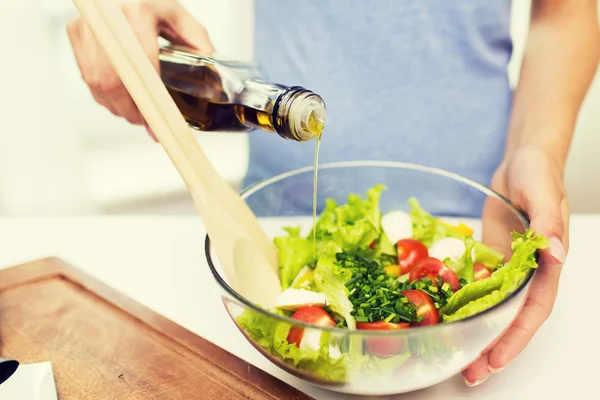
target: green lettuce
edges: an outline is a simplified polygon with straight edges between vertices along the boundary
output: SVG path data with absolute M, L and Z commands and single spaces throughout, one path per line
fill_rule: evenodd
M 380 254 L 383 254 L 393 256 L 397 256 L 397 250 L 395 246 L 384 232 L 382 232 L 380 237 L 379 244 L 379 250 Z
M 342 250 L 334 243 L 330 243 L 327 248 L 325 255 L 321 256 L 314 271 L 314 285 L 316 290 L 326 295 L 328 303 L 327 305 L 330 310 L 342 316 L 345 320 L 349 329 L 356 329 L 355 321 L 351 314 L 353 306 L 348 297 L 349 293 L 345 283 L 351 279 L 352 271 L 346 268 L 339 267 L 336 262 L 336 254 Z
M 348 195 L 348 203 L 340 206 L 332 199 L 326 199 L 325 208 L 315 225 L 316 236 L 319 250 L 319 256 L 323 254 L 325 248 L 329 242 L 333 242 L 345 251 L 367 250 L 369 245 L 379 237 L 381 230 L 380 222 L 381 214 L 379 207 L 379 200 L 382 192 L 386 187 L 382 185 L 377 185 L 367 191 L 365 200 L 355 194 Z M 312 237 L 312 231 L 309 236 L 310 241 Z
M 445 322 L 451 322 L 474 315 L 499 303 L 515 291 L 525 280 L 529 272 L 537 267 L 536 252 L 548 247 L 548 240 L 540 235 L 534 236 L 534 231 L 529 229 L 523 234 L 512 232 L 513 241 L 512 246 L 513 254 L 509 261 L 492 273 L 490 277 L 466 285 L 449 298 L 447 304 L 441 309 Z
M 308 372 L 324 380 L 334 382 L 342 382 L 346 379 L 348 360 L 347 354 L 335 360 L 329 356 L 330 333 L 325 331 L 321 334 L 320 348 L 316 350 L 305 350 L 287 342 L 287 337 L 292 325 L 248 309 L 236 318 L 239 327 L 248 334 L 252 340 L 266 350 L 269 354 L 278 358 L 287 364 Z
M 475 244 L 475 240 L 471 237 L 466 237 L 464 241 L 466 249 L 462 257 L 456 261 L 449 259 L 444 260 L 444 264 L 448 265 L 457 275 L 459 279 L 464 279 L 468 283 L 474 282 L 474 264 L 472 256 L 472 251 Z
M 411 353 L 406 351 L 395 356 L 383 359 L 370 356 L 362 352 L 362 346 L 358 345 L 362 342 L 361 336 L 345 336 L 333 341 L 330 332 L 322 331 L 319 349 L 315 350 L 300 349 L 295 344 L 291 344 L 286 340 L 292 325 L 254 311 L 247 308 L 236 320 L 239 327 L 257 344 L 263 348 L 266 352 L 291 366 L 310 373 L 315 376 L 328 382 L 346 382 L 350 376 L 369 376 L 378 377 L 386 374 L 390 375 L 410 359 Z M 330 354 L 330 343 L 337 341 L 342 355 L 333 359 Z
M 482 264 L 488 268 L 493 271 L 497 268 L 503 264 L 504 259 L 504 255 L 500 252 L 499 252 L 480 242 L 476 241 L 474 244 L 475 254 L 475 262 Z
M 287 236 L 276 237 L 273 242 L 277 248 L 280 281 L 283 290 L 288 289 L 302 268 L 310 264 L 314 263 L 314 244 L 310 241 L 304 238 L 300 237 L 300 227 L 289 227 L 283 229 L 289 232 Z
M 411 208 L 410 214 L 413 224 L 413 239 L 419 240 L 428 248 L 437 240 L 447 237 L 453 237 L 465 241 L 466 236 L 446 225 L 423 209 L 417 199 L 411 198 L 407 201 Z M 476 258 L 475 262 L 483 264 L 494 271 L 498 265 L 502 264 L 505 255 L 475 240 L 474 245 Z
M 497 290 L 502 286 L 503 277 L 495 273 L 490 276 L 490 277 L 465 285 L 455 293 L 447 300 L 447 304 L 441 309 L 443 315 L 449 315 L 454 313 L 468 304 Z

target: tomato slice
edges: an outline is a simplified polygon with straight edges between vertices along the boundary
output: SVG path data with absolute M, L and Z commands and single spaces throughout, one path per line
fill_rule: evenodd
M 410 272 L 418 261 L 424 258 L 428 257 L 428 251 L 425 245 L 418 241 L 413 239 L 403 239 L 397 242 L 398 263 L 401 268 L 400 276 Z
M 396 330 L 405 329 L 409 328 L 409 323 L 394 323 L 382 321 L 367 323 L 363 323 L 357 322 L 356 327 L 363 330 Z
M 479 263 L 475 263 L 474 266 L 474 277 L 475 281 L 487 278 L 491 276 L 491 270 L 486 267 L 483 264 Z
M 449 284 L 453 291 L 459 290 L 460 286 L 459 279 L 455 272 L 438 259 L 432 257 L 428 257 L 419 261 L 409 275 L 409 282 L 414 282 L 427 276 L 433 283 L 436 279 L 441 278 L 442 281 Z
M 410 272 L 409 277 L 409 282 L 413 282 L 423 278 L 428 277 L 433 281 L 437 278 L 440 272 L 445 266 L 442 261 L 432 257 L 427 257 L 420 260 Z
M 323 308 L 316 306 L 307 306 L 298 309 L 291 317 L 292 319 L 311 324 L 324 327 L 328 326 L 333 327 L 337 325 L 334 319 Z M 302 327 L 292 326 L 289 332 L 287 339 L 288 343 L 299 346 L 303 336 L 304 330 Z
M 404 338 L 394 337 L 381 337 L 377 338 L 370 338 L 366 339 L 366 347 L 370 354 L 376 357 L 383 358 L 395 356 L 403 350 L 404 346 Z M 357 323 L 357 329 L 362 330 L 398 330 L 407 329 L 411 326 L 407 323 L 393 323 L 382 321 L 370 323 Z
M 460 288 L 460 284 L 459 279 L 456 273 L 450 268 L 445 265 L 444 265 L 440 271 L 438 273 L 441 278 L 443 282 L 445 282 L 449 284 L 453 292 L 457 292 Z
M 405 290 L 402 294 L 408 298 L 410 302 L 414 304 L 417 309 L 417 316 L 422 316 L 423 320 L 419 323 L 414 323 L 410 325 L 417 326 L 421 326 L 434 325 L 439 322 L 439 313 L 428 295 L 422 291 L 418 290 Z

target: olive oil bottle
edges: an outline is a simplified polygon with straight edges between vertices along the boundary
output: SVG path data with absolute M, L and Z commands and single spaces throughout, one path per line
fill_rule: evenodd
M 228 61 L 205 56 L 189 48 L 172 44 L 161 47 L 159 55 L 161 78 L 188 124 L 195 129 L 212 132 L 249 132 L 255 130 L 274 132 L 283 138 L 303 142 L 315 138 L 320 139 L 326 119 L 326 109 L 323 99 L 315 93 L 300 86 L 289 86 L 268 82 L 265 75 L 257 65 L 236 61 Z

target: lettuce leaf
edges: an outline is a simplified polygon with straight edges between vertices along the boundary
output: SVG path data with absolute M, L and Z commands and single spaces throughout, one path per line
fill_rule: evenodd
M 504 259 L 504 255 L 500 252 L 493 249 L 480 242 L 475 242 L 474 246 L 475 252 L 475 262 L 482 264 L 488 268 L 493 271 L 503 264 Z
M 537 268 L 538 265 L 535 256 L 536 251 L 539 250 L 546 249 L 549 245 L 548 239 L 543 236 L 539 235 L 534 236 L 534 231 L 528 228 L 524 234 L 520 234 L 517 232 L 512 232 L 513 242 L 511 246 L 514 253 L 504 268 L 509 268 L 517 270 L 526 271 L 531 268 Z
M 289 227 L 283 229 L 288 232 L 288 236 L 275 237 L 274 243 L 277 248 L 280 281 L 283 290 L 288 289 L 302 268 L 314 262 L 314 246 L 312 242 L 304 238 L 300 237 L 300 227 Z
M 534 231 L 529 229 L 523 234 L 512 232 L 513 241 L 512 246 L 513 254 L 509 261 L 500 268 L 493 272 L 490 277 L 466 285 L 449 298 L 447 303 L 441 310 L 445 322 L 451 322 L 474 315 L 499 303 L 515 291 L 525 280 L 530 270 L 538 267 L 535 255 L 537 250 L 545 249 L 548 245 L 548 240 L 540 235 L 534 236 Z
M 316 350 L 302 350 L 295 345 L 287 342 L 287 337 L 292 325 L 247 309 L 235 319 L 240 328 L 246 332 L 251 339 L 265 349 L 269 354 L 280 359 L 287 364 L 309 372 L 322 379 L 333 382 L 342 382 L 346 379 L 348 360 L 347 354 L 335 360 L 329 356 L 329 350 L 330 332 L 322 332 L 320 349 Z
M 327 244 L 331 241 L 345 251 L 367 250 L 369 245 L 379 237 L 381 230 L 380 222 L 381 214 L 379 207 L 379 201 L 382 191 L 386 188 L 381 184 L 368 190 L 365 200 L 355 194 L 348 195 L 348 203 L 340 206 L 333 200 L 327 198 L 325 208 L 318 220 L 315 227 L 319 251 L 319 255 L 322 255 Z M 312 237 L 312 231 L 309 236 L 310 241 Z
M 379 377 L 383 375 L 391 375 L 410 358 L 411 353 L 406 351 L 393 357 L 384 359 L 376 358 L 362 352 L 362 346 L 358 346 L 358 342 L 362 342 L 362 336 L 344 336 L 337 340 L 339 346 L 342 351 L 341 356 L 334 358 L 330 356 L 330 343 L 337 341 L 332 339 L 329 332 L 322 331 L 319 350 L 304 350 L 286 341 L 292 325 L 261 314 L 247 308 L 236 320 L 237 324 L 253 341 L 264 349 L 272 356 L 276 357 L 285 363 L 310 373 L 319 378 L 331 382 L 344 382 L 351 376 L 368 376 Z
M 381 255 L 382 254 L 393 256 L 397 256 L 397 250 L 395 246 L 384 232 L 382 232 L 380 236 L 379 244 L 378 248 Z
M 349 329 L 356 329 L 355 321 L 351 314 L 353 306 L 348 297 L 348 291 L 346 284 L 351 278 L 352 274 L 351 270 L 339 266 L 336 262 L 336 254 L 342 250 L 335 243 L 331 243 L 327 246 L 326 253 L 318 261 L 314 273 L 314 285 L 317 291 L 326 295 L 328 302 L 328 308 L 341 316 L 345 319 Z
M 471 237 L 465 237 L 465 245 L 466 249 L 462 257 L 455 261 L 449 258 L 444 260 L 444 264 L 450 267 L 457 275 L 459 279 L 464 279 L 468 283 L 474 282 L 474 264 L 472 256 L 472 251 L 475 244 L 475 240 Z
M 441 309 L 443 315 L 449 315 L 454 313 L 468 304 L 497 290 L 502 286 L 503 280 L 503 276 L 494 273 L 490 277 L 465 285 L 455 293 L 447 300 L 447 304 Z

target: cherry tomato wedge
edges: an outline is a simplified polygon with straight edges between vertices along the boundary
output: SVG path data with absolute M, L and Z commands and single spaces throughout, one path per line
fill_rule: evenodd
M 459 279 L 456 273 L 450 268 L 445 265 L 444 265 L 442 269 L 438 273 L 441 278 L 443 282 L 445 282 L 449 284 L 453 292 L 457 292 L 460 288 L 460 284 Z
M 421 326 L 434 325 L 439 322 L 439 313 L 428 295 L 422 291 L 418 290 L 405 290 L 402 294 L 408 298 L 410 302 L 414 304 L 417 308 L 417 316 L 422 316 L 423 320 L 419 323 L 414 323 L 410 325 L 417 326 Z
M 403 350 L 404 346 L 404 338 L 394 337 L 380 337 L 376 338 L 368 338 L 366 341 L 366 347 L 370 354 L 376 357 L 383 358 L 395 356 Z M 407 329 L 411 326 L 407 323 L 393 323 L 382 321 L 369 323 L 357 323 L 357 329 L 362 330 L 398 330 Z
M 433 280 L 438 278 L 439 273 L 445 266 L 442 261 L 432 257 L 426 257 L 417 262 L 413 269 L 410 271 L 409 278 L 409 282 L 413 282 L 423 278 L 428 277 L 433 281 Z
M 401 275 L 408 273 L 412 270 L 417 262 L 422 259 L 428 257 L 428 249 L 420 242 L 413 239 L 401 239 L 397 244 L 398 263 L 401 268 Z
M 448 283 L 453 291 L 457 291 L 460 287 L 459 280 L 455 272 L 441 261 L 432 257 L 428 257 L 419 261 L 409 275 L 409 283 L 427 277 L 433 281 L 440 278 L 444 282 Z
M 397 330 L 410 328 L 408 323 L 394 323 L 382 321 L 377 322 L 367 323 L 362 323 L 358 322 L 356 325 L 357 329 L 368 330 Z
M 324 326 L 336 327 L 336 322 L 323 308 L 316 306 L 307 306 L 298 309 L 290 318 L 303 322 L 319 326 Z M 287 339 L 288 343 L 299 346 L 303 336 L 304 330 L 302 327 L 294 326 L 290 330 Z
M 492 275 L 491 274 L 491 270 L 486 267 L 483 264 L 479 263 L 475 263 L 474 266 L 474 277 L 475 281 L 487 278 Z

